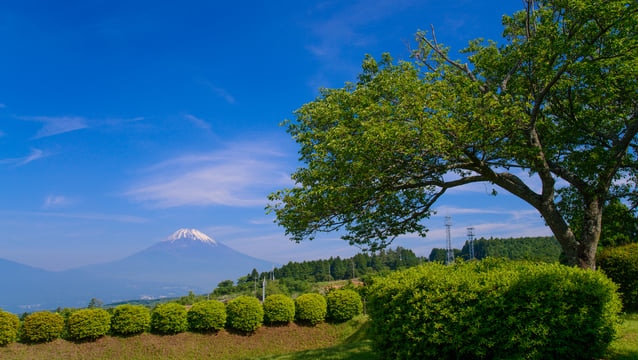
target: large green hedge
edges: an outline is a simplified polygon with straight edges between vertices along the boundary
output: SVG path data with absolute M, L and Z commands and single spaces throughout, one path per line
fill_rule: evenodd
M 111 315 L 106 310 L 98 308 L 90 308 L 76 311 L 70 314 L 67 320 L 67 325 L 68 335 L 70 340 L 79 341 L 95 340 L 108 334 L 110 330 L 111 323 Z
M 175 334 L 187 331 L 188 329 L 187 314 L 186 308 L 182 305 L 177 303 L 163 303 L 156 306 L 152 312 L 150 325 L 152 333 L 168 335 L 169 334 Z
M 4 346 L 17 340 L 20 323 L 18 316 L 12 313 L 0 310 L 0 346 Z
M 227 326 L 232 329 L 247 333 L 254 332 L 263 324 L 264 312 L 262 305 L 257 298 L 248 296 L 240 296 L 228 302 L 226 306 L 227 314 Z
M 215 300 L 208 300 L 194 303 L 187 313 L 187 318 L 190 330 L 200 332 L 211 332 L 218 331 L 224 328 L 227 318 L 225 306 L 222 302 Z
M 600 269 L 616 283 L 619 285 L 619 290 L 625 311 L 632 312 L 638 311 L 638 243 L 633 243 L 628 245 L 604 249 L 597 257 L 597 262 Z
M 268 324 L 287 324 L 295 320 L 295 304 L 293 299 L 283 294 L 275 294 L 267 297 L 263 303 L 264 313 L 264 321 Z
M 620 306 L 615 284 L 601 273 L 562 266 L 557 264 L 536 264 L 487 259 L 482 261 L 460 263 L 450 266 L 432 263 L 373 280 L 368 297 L 368 312 L 371 318 L 371 330 L 375 345 L 382 358 L 409 359 L 469 358 L 478 359 L 587 359 L 601 357 L 615 334 Z
M 52 341 L 60 337 L 64 329 L 64 319 L 60 314 L 44 311 L 29 314 L 24 319 L 21 334 L 21 341 L 29 343 L 39 343 Z
M 114 335 L 127 336 L 135 335 L 143 333 L 149 329 L 151 317 L 149 309 L 142 305 L 123 304 L 114 308 L 111 320 L 111 330 Z
M 349 289 L 338 289 L 330 292 L 326 295 L 327 307 L 327 318 L 336 322 L 343 322 L 349 320 L 362 313 L 363 307 L 362 299 L 356 291 Z
M 324 321 L 327 314 L 327 303 L 325 298 L 323 295 L 316 293 L 309 293 L 298 296 L 295 300 L 295 306 L 296 320 L 303 323 L 307 323 L 311 325 L 315 325 Z

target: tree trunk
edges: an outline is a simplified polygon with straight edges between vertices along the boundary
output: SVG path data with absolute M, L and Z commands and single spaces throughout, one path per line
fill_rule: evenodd
M 556 209 L 553 203 L 551 205 L 547 204 L 537 209 L 541 214 L 559 243 L 564 253 L 566 264 L 570 266 L 581 266 L 578 260 L 579 258 L 580 247 L 575 235 L 572 230 L 564 220 L 560 213 Z
M 552 205 L 546 205 L 538 209 L 542 215 L 563 249 L 567 265 L 573 266 L 577 266 L 583 269 L 596 270 L 596 256 L 597 248 L 601 232 L 602 216 L 602 202 L 599 198 L 587 199 L 584 211 L 583 228 L 578 240 L 570 227 L 566 224 L 561 216 Z
M 595 270 L 596 268 L 596 252 L 601 233 L 602 225 L 602 214 L 603 202 L 599 197 L 595 197 L 592 199 L 585 199 L 585 204 L 583 224 L 583 228 L 580 241 L 578 245 L 577 258 L 577 264 L 580 268 Z

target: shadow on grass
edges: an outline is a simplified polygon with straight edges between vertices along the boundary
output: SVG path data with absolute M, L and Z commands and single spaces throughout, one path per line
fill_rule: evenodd
M 345 338 L 341 344 L 326 348 L 301 351 L 297 352 L 274 356 L 260 358 L 260 360 L 300 360 L 304 359 L 333 360 L 381 360 L 374 352 L 371 341 L 368 335 L 368 331 L 370 324 L 365 317 L 361 317 L 349 321 L 347 325 L 357 330 Z
M 308 359 L 331 360 L 381 360 L 372 350 L 372 345 L 370 339 L 357 342 L 342 344 L 333 347 L 321 349 L 303 351 L 276 356 L 260 358 L 262 360 L 297 360 Z

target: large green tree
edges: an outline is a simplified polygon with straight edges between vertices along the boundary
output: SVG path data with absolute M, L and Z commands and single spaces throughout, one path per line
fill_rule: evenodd
M 454 60 L 447 48 L 438 43 L 433 33 L 418 32 L 414 61 L 395 63 L 387 53 L 380 61 L 366 56 L 358 81 L 339 89 L 321 89 L 319 97 L 296 110 L 296 121 L 287 122 L 288 131 L 300 146 L 300 160 L 305 164 L 291 176 L 297 185 L 271 194 L 269 207 L 292 241 L 312 240 L 318 232 L 340 230 L 345 240 L 374 250 L 385 247 L 401 234 L 416 233 L 424 236 L 427 230 L 422 221 L 432 214 L 431 207 L 448 189 L 478 182 L 492 183 L 525 201 L 540 213 L 559 242 L 570 264 L 594 270 L 596 249 L 600 237 L 603 205 L 612 198 L 635 198 L 638 172 L 638 4 L 635 0 L 526 0 L 523 10 L 503 18 L 503 39 L 499 42 L 473 40 L 464 51 L 465 60 Z M 558 206 L 560 188 L 569 188 L 579 199 L 582 209 L 578 234 L 570 226 L 568 214 Z

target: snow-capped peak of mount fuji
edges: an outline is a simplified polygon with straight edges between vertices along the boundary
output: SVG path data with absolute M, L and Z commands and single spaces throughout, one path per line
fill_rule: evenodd
M 168 237 L 166 241 L 174 242 L 174 241 L 182 239 L 188 239 L 200 241 L 204 243 L 208 243 L 210 244 L 217 245 L 217 242 L 213 239 L 199 230 L 182 228 L 173 233 L 170 237 Z

